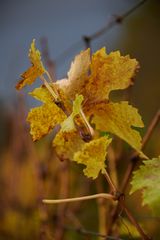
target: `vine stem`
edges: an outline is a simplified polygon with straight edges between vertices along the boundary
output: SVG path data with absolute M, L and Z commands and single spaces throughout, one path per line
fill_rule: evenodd
M 53 81 L 48 71 L 45 72 L 51 84 L 53 83 Z
M 96 194 L 80 197 L 72 198 L 60 199 L 54 200 L 50 199 L 46 199 L 42 200 L 43 203 L 50 204 L 57 204 L 71 202 L 81 201 L 93 199 L 102 198 L 106 199 L 113 200 L 114 198 L 112 194 L 102 193 L 98 193 L 100 194 Z
M 80 111 L 80 115 L 82 119 L 83 119 L 86 126 L 86 127 L 93 138 L 94 134 L 94 130 L 89 123 L 81 107 Z
M 39 78 L 41 79 L 48 90 L 52 95 L 57 102 L 59 97 L 51 87 L 43 75 L 42 74 Z
M 51 94 L 55 100 L 56 101 L 60 100 L 59 95 L 57 90 L 54 86 L 51 78 L 49 73 L 47 71 L 45 72 L 50 82 L 54 88 L 54 89 L 52 88 L 43 75 L 42 75 L 39 77 L 43 82 L 46 87 Z M 89 123 L 82 109 L 80 109 L 80 115 L 83 120 L 87 130 L 88 130 L 89 133 L 93 138 L 94 134 L 94 130 Z
M 83 36 L 83 40 L 87 48 L 90 47 L 91 43 L 91 41 L 92 41 L 98 38 L 104 34 L 106 32 L 112 28 L 116 25 L 121 23 L 129 16 L 138 9 L 146 2 L 147 2 L 147 0 L 143 0 L 138 3 L 138 4 L 134 6 L 126 12 L 121 15 L 115 15 L 111 16 L 109 20 L 104 27 L 103 27 L 94 33 L 90 35 L 87 35 Z
M 145 234 L 143 230 L 136 220 L 133 216 L 130 211 L 126 206 L 124 201 L 123 199 L 120 203 L 121 206 L 125 212 L 131 222 L 136 228 L 143 240 L 151 240 L 151 238 Z
M 136 152 L 131 156 L 129 165 L 128 166 L 123 179 L 121 188 L 121 192 L 125 192 L 127 187 L 129 183 L 129 180 L 134 169 L 137 164 L 138 160 L 139 162 L 139 157 L 137 153 Z M 160 109 L 158 109 L 158 110 L 154 116 L 151 121 L 143 138 L 142 143 L 142 149 L 144 148 L 151 136 L 153 132 L 158 124 L 160 120 Z M 118 203 L 112 215 L 111 221 L 108 233 L 110 234 L 112 229 L 112 227 L 118 217 L 120 206 L 120 204 Z
M 124 194 L 122 194 L 118 191 L 117 190 L 112 180 L 106 170 L 104 171 L 104 175 L 109 185 L 113 192 L 113 196 L 112 194 L 114 200 L 117 200 L 122 209 L 122 211 L 123 209 L 131 222 L 136 228 L 143 240 L 151 240 L 151 238 L 150 238 L 145 234 L 143 230 L 139 224 L 133 216 L 129 209 L 126 207 L 124 198 Z M 117 199 L 116 197 L 117 195 Z
M 131 157 L 130 162 L 126 171 L 122 184 L 121 190 L 123 193 L 126 189 L 128 185 L 129 181 L 129 180 L 134 169 L 139 159 L 139 157 L 137 153 L 135 152 Z M 145 134 L 142 141 L 142 149 L 143 149 L 150 138 L 153 132 L 160 120 L 160 108 L 156 113 L 151 121 Z
M 103 170 L 103 173 L 110 187 L 114 194 L 115 192 L 116 194 L 117 190 L 116 187 L 111 178 L 106 170 Z

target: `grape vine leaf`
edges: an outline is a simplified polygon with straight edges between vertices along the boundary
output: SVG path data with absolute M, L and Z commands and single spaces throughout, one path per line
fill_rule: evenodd
M 94 179 L 97 178 L 98 175 L 100 171 L 104 171 L 106 166 L 105 163 L 105 161 L 107 153 L 107 148 L 113 139 L 106 137 L 101 137 L 97 139 L 93 139 L 93 140 L 89 142 L 84 144 L 82 147 L 82 149 L 74 154 L 74 161 L 76 161 L 78 163 L 86 165 L 86 167 L 83 171 L 86 176 Z
M 29 92 L 29 96 L 30 95 L 36 99 L 44 103 L 50 103 L 54 101 L 52 100 L 54 100 L 52 95 L 51 94 L 45 86 L 46 85 L 43 85 L 39 87 L 34 89 L 32 92 Z
M 44 104 L 38 107 L 32 108 L 28 114 L 27 120 L 30 124 L 30 133 L 32 136 L 33 141 L 37 141 L 45 135 L 51 132 L 51 131 L 56 125 L 61 123 L 62 122 L 67 118 L 66 114 L 62 111 L 62 109 L 55 104 L 53 100 L 53 96 L 50 93 L 46 88 L 45 86 L 41 86 L 40 88 L 37 88 L 33 90 L 33 91 L 29 93 L 31 95 L 38 100 L 44 103 Z
M 132 187 L 130 193 L 131 194 L 136 191 L 138 190 L 142 190 L 142 196 L 143 202 L 142 200 L 143 205 L 148 205 L 153 211 L 155 215 L 159 215 L 160 213 L 160 187 L 160 155 L 158 158 L 154 158 L 150 160 L 147 160 L 143 161 L 143 165 L 141 165 L 139 169 L 133 173 L 133 177 L 131 183 Z
M 103 172 L 106 166 L 105 163 L 107 153 L 107 149 L 112 140 L 111 138 L 106 137 L 106 136 L 94 139 L 89 142 L 84 142 L 76 131 L 64 132 L 61 129 L 57 134 L 53 141 L 53 147 L 54 147 L 59 158 L 62 160 L 68 159 L 76 162 L 82 164 L 86 165 L 86 167 L 84 170 L 84 174 L 88 177 L 95 179 L 98 175 L 101 170 Z
M 140 116 L 138 113 L 137 109 L 129 105 L 127 101 L 123 101 L 119 103 L 114 103 L 110 102 L 110 103 L 105 102 L 98 104 L 93 107 L 91 107 L 87 110 L 92 114 L 93 112 L 93 116 L 92 121 L 96 126 L 97 129 L 103 131 L 109 132 L 114 134 L 118 136 L 125 141 L 130 144 L 133 148 L 137 150 L 143 158 L 148 158 L 140 151 L 141 147 L 141 137 L 138 131 L 133 129 L 132 127 L 143 127 L 144 125 Z
M 80 136 L 77 131 L 74 130 L 70 131 L 69 132 L 60 130 L 56 135 L 54 139 L 53 140 L 53 146 L 57 155 L 58 156 L 60 160 L 70 160 L 74 161 L 73 160 L 75 152 L 79 151 L 81 148 L 85 143 Z
M 121 56 L 119 51 L 112 52 L 109 54 L 106 53 L 106 49 L 102 48 L 92 55 L 90 70 L 91 73 L 85 87 L 85 89 L 89 99 L 94 102 L 97 101 L 102 101 L 105 99 L 109 99 L 109 93 L 114 90 L 123 89 L 124 89 L 133 84 L 133 78 L 139 66 L 139 65 L 136 59 L 132 59 L 128 56 L 130 55 L 125 56 Z
M 66 116 L 62 110 L 53 102 L 46 104 L 44 104 L 39 107 L 32 108 L 28 114 L 27 120 L 30 124 L 30 133 L 32 136 L 33 141 L 36 141 L 40 139 L 45 135 L 51 132 L 51 131 L 54 127 L 62 122 L 63 122 L 66 117 Z
M 133 78 L 139 66 L 137 59 L 132 59 L 128 56 L 121 56 L 119 51 L 112 52 L 108 55 L 104 47 L 91 56 L 89 48 L 78 55 L 75 58 L 68 73 L 68 78 L 54 83 L 48 83 L 43 75 L 44 85 L 33 90 L 30 95 L 43 103 L 41 106 L 31 109 L 27 118 L 31 127 L 30 132 L 34 141 L 38 140 L 42 137 L 47 134 L 58 124 L 61 126 L 61 129 L 56 135 L 53 141 L 53 146 L 55 147 L 58 157 L 62 159 L 69 159 L 85 165 L 84 174 L 89 177 L 97 178 L 99 171 L 104 171 L 105 165 L 106 150 L 112 139 L 105 136 L 100 137 L 100 132 L 106 132 L 114 134 L 121 138 L 129 144 L 140 153 L 143 158 L 147 158 L 141 151 L 141 137 L 137 130 L 132 127 L 143 127 L 143 122 L 136 108 L 123 101 L 118 103 L 111 102 L 109 96 L 111 91 L 121 89 L 125 89 L 133 83 Z M 36 78 L 45 73 L 50 80 L 50 76 L 44 68 L 41 59 L 40 52 L 35 47 L 35 41 L 33 40 L 29 53 L 29 57 L 32 65 L 22 76 L 22 80 L 16 86 L 18 90 L 28 84 L 32 84 Z
M 132 80 L 139 66 L 138 62 L 134 59 L 130 59 L 129 55 L 125 56 L 121 56 L 119 51 L 112 52 L 109 54 L 107 54 L 105 48 L 102 48 L 92 55 L 90 60 L 90 53 L 89 49 L 83 51 L 78 55 L 76 56 L 74 61 L 71 65 L 70 69 L 68 73 L 68 79 L 64 79 L 57 82 L 56 84 L 65 91 L 68 97 L 75 97 L 76 94 L 81 94 L 90 102 L 101 101 L 109 98 L 109 93 L 113 90 L 124 89 L 133 84 Z M 90 71 L 90 74 L 87 73 Z
M 41 56 L 40 51 L 35 48 L 35 39 L 34 39 L 31 44 L 31 47 L 29 51 L 29 58 L 32 65 L 27 71 L 22 74 L 21 75 L 22 79 L 17 83 L 16 88 L 18 90 L 22 89 L 26 84 L 31 85 L 36 79 L 38 77 L 44 73 L 46 72 L 46 71 L 41 61 Z
M 137 129 L 133 129 L 132 127 L 144 127 L 142 120 L 136 108 L 133 107 L 126 102 L 114 103 L 110 102 L 109 95 L 111 91 L 120 89 L 124 89 L 133 83 L 133 78 L 139 66 L 138 62 L 134 59 L 130 59 L 129 55 L 125 56 L 121 56 L 119 51 L 112 52 L 109 54 L 106 53 L 105 48 L 103 48 L 94 53 L 90 61 L 90 65 L 88 64 L 90 51 L 86 50 L 76 57 L 74 62 L 72 64 L 69 73 L 72 72 L 70 80 L 70 73 L 68 79 L 63 80 L 57 82 L 58 87 L 63 89 L 69 97 L 70 95 L 75 96 L 75 92 L 72 87 L 77 84 L 78 88 L 76 90 L 77 94 L 82 94 L 84 97 L 83 110 L 88 119 L 93 119 L 91 120 L 95 125 L 96 129 L 102 131 L 106 131 L 116 135 L 125 141 L 136 150 L 143 158 L 147 158 L 141 151 L 141 137 Z M 77 72 L 78 63 L 80 71 Z M 85 60 L 84 62 L 82 61 L 83 57 Z M 87 60 L 87 64 L 83 63 Z

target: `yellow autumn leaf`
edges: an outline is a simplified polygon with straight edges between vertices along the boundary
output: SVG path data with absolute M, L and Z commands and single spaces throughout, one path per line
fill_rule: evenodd
M 28 70 L 21 75 L 22 79 L 17 83 L 16 88 L 18 90 L 22 89 L 25 85 L 31 85 L 36 79 L 38 77 L 44 73 L 46 72 L 46 71 L 41 61 L 41 55 L 39 51 L 35 47 L 35 39 L 34 39 L 31 44 L 31 47 L 29 51 L 29 58 L 32 65 Z
M 96 126 L 96 129 L 112 133 L 116 135 L 125 141 L 141 154 L 145 158 L 147 157 L 140 151 L 141 147 L 141 137 L 138 131 L 132 128 L 133 127 L 144 127 L 141 117 L 138 112 L 137 109 L 128 104 L 128 102 L 124 101 L 123 101 L 119 103 L 102 103 L 98 104 L 93 107 L 90 108 L 90 114 L 94 114 L 92 121 Z
M 63 153 L 63 148 L 69 147 L 70 151 L 71 147 L 67 145 L 70 141 L 75 143 L 75 139 L 81 139 L 81 142 L 87 146 L 82 139 L 89 133 L 89 137 L 94 136 L 93 129 L 97 130 L 110 132 L 118 136 L 127 142 L 141 154 L 145 157 L 141 151 L 141 139 L 140 135 L 136 129 L 132 127 L 143 127 L 143 123 L 136 109 L 129 105 L 127 102 L 113 103 L 109 101 L 109 95 L 111 91 L 126 88 L 133 83 L 132 80 L 138 67 L 138 62 L 128 56 L 121 56 L 119 51 L 109 53 L 108 55 L 105 51 L 105 47 L 94 53 L 90 60 L 90 50 L 88 49 L 76 56 L 68 73 L 68 79 L 64 79 L 55 83 L 48 83 L 44 78 L 45 87 L 43 86 L 34 90 L 31 95 L 44 103 L 42 106 L 31 110 L 28 116 L 28 120 L 31 124 L 31 133 L 34 140 L 40 139 L 44 135 L 50 132 L 53 127 L 57 124 L 61 124 L 62 128 L 60 132 L 54 140 L 54 145 L 58 151 Z M 26 85 L 34 82 L 37 77 L 46 72 L 41 62 L 40 52 L 35 49 L 35 44 L 33 40 L 29 55 L 32 65 L 22 76 L 22 80 L 17 84 L 17 88 L 19 89 Z M 73 155 L 74 147 L 71 155 L 67 151 L 68 156 L 63 154 L 63 158 Z M 93 128 L 89 123 L 93 122 Z M 76 127 L 75 129 L 74 121 L 76 121 Z M 83 95 L 84 99 L 79 96 Z M 59 142 L 61 138 L 62 143 Z M 81 106 L 82 101 L 83 101 L 83 105 Z
M 107 54 L 105 48 L 102 48 L 94 54 L 93 55 L 91 61 L 91 65 L 90 69 L 91 73 L 88 80 L 89 81 L 86 81 L 85 91 L 86 89 L 87 98 L 94 102 L 96 101 L 100 101 L 109 98 L 109 94 L 112 90 L 123 89 L 127 88 L 128 86 L 132 84 L 132 79 L 135 74 L 135 72 L 138 67 L 138 62 L 134 59 L 130 59 L 129 55 L 125 56 L 121 56 L 119 51 L 112 52 L 109 54 Z
M 29 92 L 29 96 L 30 95 L 36 99 L 44 103 L 50 103 L 54 101 L 54 99 L 50 92 L 48 90 L 44 85 L 40 86 L 42 87 L 36 88 L 31 92 Z
M 125 56 L 121 56 L 119 51 L 112 52 L 109 54 L 107 54 L 105 48 L 103 48 L 94 53 L 90 61 L 90 54 L 89 50 L 84 51 L 77 55 L 74 61 L 71 65 L 70 70 L 68 74 L 68 79 L 64 79 L 57 82 L 57 85 L 64 90 L 68 97 L 74 98 L 76 93 L 81 94 L 85 97 L 88 102 L 95 102 L 110 98 L 109 97 L 109 93 L 113 90 L 124 89 L 128 87 L 129 85 L 133 84 L 132 80 L 139 65 L 136 59 L 130 59 L 129 55 Z M 88 73 L 90 69 L 90 74 Z
M 62 160 L 68 159 L 69 160 L 73 160 L 74 153 L 80 150 L 81 148 L 85 143 L 81 138 L 77 131 L 64 132 L 60 130 L 56 135 L 53 141 L 53 146 L 56 152 L 58 157 Z
M 54 97 L 53 96 L 48 90 L 45 85 L 41 85 L 40 87 L 36 88 L 31 92 L 29 92 L 29 96 L 30 95 L 36 99 L 44 103 L 50 103 L 55 101 Z M 71 104 L 69 100 L 65 94 L 64 93 L 62 89 L 57 89 L 58 94 L 61 100 L 57 105 L 59 104 L 61 106 L 58 107 L 62 106 L 60 104 L 63 103 L 63 108 L 65 109 L 62 109 L 68 113 L 72 112 L 71 111 Z M 54 82 L 53 84 L 49 84 L 49 85 L 54 92 L 55 86 Z
M 53 102 L 45 104 L 42 105 L 42 106 L 31 109 L 28 115 L 27 120 L 30 124 L 30 134 L 32 135 L 33 141 L 39 140 L 41 138 L 45 135 L 49 133 L 56 125 L 61 123 L 62 122 L 63 122 L 66 117 L 66 116 L 62 110 Z
M 69 96 L 75 96 L 75 92 L 72 86 L 78 86 L 78 88 L 75 87 L 76 91 L 84 96 L 83 106 L 83 110 L 87 118 L 88 119 L 92 118 L 92 114 L 94 117 L 92 123 L 96 123 L 96 129 L 103 131 L 108 131 L 116 135 L 121 138 L 129 144 L 140 153 L 143 158 L 147 157 L 140 151 L 141 147 L 141 137 L 138 131 L 131 127 L 142 127 L 144 126 L 140 116 L 136 109 L 124 102 L 122 102 L 115 104 L 109 101 L 109 95 L 111 91 L 120 89 L 124 89 L 133 83 L 133 78 L 138 67 L 138 63 L 135 59 L 131 59 L 129 55 L 125 56 L 121 56 L 119 51 L 112 52 L 109 54 L 107 54 L 105 48 L 103 48 L 94 53 L 90 61 L 90 67 L 89 64 L 89 58 L 87 55 L 87 52 L 83 52 L 75 58 L 74 64 L 72 64 L 70 69 L 72 82 L 70 79 L 70 74 L 68 74 L 68 79 L 64 80 L 57 85 L 64 90 Z M 82 60 L 84 56 L 84 63 L 86 60 L 86 55 L 87 57 L 87 62 L 86 67 Z M 79 63 L 79 67 L 78 76 L 77 78 L 77 67 Z
M 97 139 L 96 139 L 84 144 L 82 147 L 82 149 L 74 154 L 74 161 L 76 161 L 78 163 L 86 165 L 86 168 L 83 170 L 85 175 L 94 179 L 98 177 L 99 172 L 104 170 L 105 168 L 105 161 L 107 153 L 107 148 L 111 142 L 112 141 L 111 137 L 110 139 L 106 137 L 101 137 Z
M 76 130 L 74 122 L 75 115 L 76 117 L 79 113 L 80 115 L 81 105 L 82 103 L 84 98 L 83 97 L 82 95 L 76 95 L 76 97 L 74 101 L 73 102 L 73 110 L 69 117 L 66 119 L 64 121 L 61 125 L 61 130 L 63 131 L 67 131 Z

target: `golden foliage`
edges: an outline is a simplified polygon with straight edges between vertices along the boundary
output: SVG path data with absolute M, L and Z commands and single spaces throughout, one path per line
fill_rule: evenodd
M 47 104 L 43 104 L 42 106 L 31 109 L 31 110 L 28 115 L 27 120 L 29 123 L 30 121 L 30 132 L 32 136 L 33 141 L 39 140 L 41 138 L 45 135 L 49 133 L 56 125 L 61 123 L 66 117 L 66 116 L 62 110 L 53 102 Z
M 124 101 L 123 101 L 119 103 L 102 103 L 95 105 L 96 106 L 90 108 L 90 114 L 93 114 L 92 122 L 96 125 L 96 129 L 112 133 L 116 135 L 125 141 L 135 149 L 142 154 L 140 150 L 141 148 L 141 137 L 138 131 L 132 128 L 133 127 L 142 127 L 144 126 L 141 118 L 139 114 L 138 113 L 137 109 L 128 104 L 128 102 Z M 143 157 L 145 157 L 144 154 Z
M 75 153 L 74 157 L 74 161 L 86 165 L 86 168 L 83 170 L 85 175 L 88 177 L 92 177 L 94 179 L 98 177 L 99 172 L 104 170 L 106 166 L 105 165 L 105 161 L 107 153 L 107 148 L 111 142 L 112 140 L 106 137 L 101 137 L 97 139 L 95 139 L 93 140 L 88 143 L 86 143 L 83 145 L 81 150 Z
M 81 138 L 78 133 L 77 131 L 73 131 L 67 132 L 59 131 L 56 135 L 56 136 L 53 141 L 53 146 L 55 149 L 58 157 L 62 160 L 68 159 L 73 161 L 74 153 L 80 150 L 81 148 L 85 143 Z
M 118 136 L 129 144 L 140 153 L 142 157 L 146 157 L 141 151 L 141 137 L 138 131 L 132 127 L 143 127 L 143 123 L 137 109 L 128 104 L 128 102 L 112 103 L 109 99 L 109 95 L 111 91 L 126 88 L 133 83 L 132 80 L 138 67 L 138 63 L 136 59 L 132 59 L 128 56 L 121 56 L 119 51 L 112 52 L 107 54 L 104 47 L 90 57 L 90 50 L 88 49 L 77 55 L 71 65 L 68 75 L 68 79 L 64 79 L 55 83 L 48 83 L 45 78 L 43 80 L 45 85 L 35 89 L 29 94 L 44 104 L 41 106 L 33 109 L 29 112 L 27 120 L 30 122 L 31 128 L 30 132 L 34 141 L 38 140 L 43 136 L 49 133 L 57 124 L 61 124 L 61 129 L 57 134 L 53 142 L 55 148 L 58 156 L 62 159 L 71 159 L 86 165 L 84 172 L 88 177 L 97 178 L 99 171 L 105 167 L 104 161 L 106 154 L 106 148 L 112 140 L 105 137 L 98 138 L 101 131 L 105 132 L 109 132 Z M 50 79 L 49 73 L 44 68 L 41 62 L 40 52 L 35 49 L 35 43 L 33 39 L 29 55 L 32 66 L 22 76 L 23 79 L 16 85 L 18 90 L 27 84 L 31 84 L 39 76 L 45 72 Z M 89 138 L 87 139 L 88 143 L 84 141 L 88 133 Z M 94 124 L 93 128 L 90 124 Z
M 112 52 L 109 54 L 107 54 L 105 48 L 102 48 L 94 54 L 93 55 L 91 61 L 91 65 L 90 69 L 91 73 L 87 82 L 86 81 L 86 85 L 85 89 L 89 99 L 94 102 L 97 101 L 101 101 L 109 98 L 109 93 L 114 90 L 123 89 L 127 88 L 128 86 L 132 84 L 132 79 L 138 66 L 138 62 L 134 59 L 130 59 L 129 55 L 125 56 L 121 56 L 119 51 Z
M 53 102 L 53 97 L 46 87 L 44 85 L 40 86 L 42 87 L 36 88 L 31 92 L 29 92 L 29 96 L 30 95 L 36 99 L 44 103 L 49 103 Z
M 22 79 L 18 82 L 16 86 L 17 90 L 18 90 L 22 89 L 26 84 L 31 85 L 36 79 L 38 77 L 44 73 L 45 73 L 45 69 L 41 61 L 41 55 L 39 51 L 35 47 L 35 40 L 33 40 L 31 46 L 31 47 L 29 51 L 29 58 L 32 65 L 28 70 L 21 75 Z
M 90 51 L 86 50 L 82 52 L 77 56 L 72 64 L 68 74 L 68 79 L 64 79 L 57 82 L 57 85 L 64 90 L 68 97 L 74 98 L 76 93 L 81 94 L 85 97 L 87 101 L 92 102 L 100 101 L 106 99 L 108 99 L 110 91 L 120 89 L 124 89 L 128 87 L 128 86 L 132 84 L 132 80 L 138 67 L 138 63 L 136 59 L 132 59 L 128 56 L 121 56 L 119 51 L 113 52 L 107 55 L 105 48 L 103 48 L 94 53 L 90 61 Z M 90 74 L 87 73 L 90 69 Z

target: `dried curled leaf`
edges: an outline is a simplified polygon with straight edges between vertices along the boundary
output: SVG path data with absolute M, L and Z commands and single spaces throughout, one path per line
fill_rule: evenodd
M 135 149 L 139 152 L 145 157 L 141 151 L 140 152 L 141 146 L 141 137 L 138 131 L 135 130 L 131 127 L 142 127 L 144 126 L 140 116 L 138 113 L 137 109 L 128 104 L 128 102 L 124 101 L 120 103 L 105 103 L 98 104 L 93 107 L 91 107 L 89 111 L 94 115 L 92 119 L 92 122 L 96 125 L 96 129 L 112 133 L 116 135 L 125 141 L 129 144 Z
M 153 210 L 155 215 L 159 215 L 160 213 L 159 202 L 160 204 L 160 155 L 158 158 L 154 158 L 150 160 L 143 161 L 143 165 L 136 171 L 133 173 L 133 177 L 131 182 L 132 188 L 130 192 L 130 194 L 138 190 L 142 190 L 143 196 L 143 205 L 149 205 L 152 209 Z
M 18 90 L 22 89 L 25 85 L 31 85 L 36 79 L 38 77 L 44 73 L 46 71 L 41 61 L 41 55 L 39 51 L 35 47 L 35 40 L 33 40 L 31 44 L 31 47 L 29 51 L 29 58 L 32 65 L 28 70 L 21 75 L 22 79 L 17 83 L 16 88 Z
M 56 125 L 61 123 L 62 122 L 63 122 L 66 117 L 66 116 L 62 110 L 53 102 L 45 104 L 42 105 L 42 106 L 31 109 L 31 110 L 28 114 L 27 120 L 30 124 L 30 134 L 32 135 L 33 141 L 39 140 L 41 138 L 45 135 L 49 133 Z
M 65 120 L 61 125 L 62 131 L 69 131 L 76 130 L 74 122 L 75 115 L 76 117 L 79 113 L 80 115 L 81 105 L 82 103 L 84 98 L 83 97 L 82 95 L 76 95 L 76 97 L 74 101 L 73 102 L 73 110 L 70 116 L 66 119 Z
M 90 62 L 90 49 L 86 49 L 88 50 L 83 51 L 78 55 L 75 58 L 71 65 L 70 69 L 68 73 L 68 79 L 64 79 L 57 82 L 57 84 L 65 93 L 69 98 L 73 100 L 74 99 L 76 94 L 83 94 L 83 87 L 87 78 Z
M 100 137 L 102 138 L 95 139 L 83 145 L 81 150 L 75 153 L 74 157 L 74 161 L 86 165 L 86 168 L 83 170 L 85 175 L 94 179 L 98 177 L 99 172 L 104 170 L 105 168 L 105 161 L 107 153 L 107 148 L 111 142 L 112 140 L 106 137 Z
M 85 143 L 81 138 L 78 133 L 77 131 L 64 132 L 60 130 L 56 135 L 56 136 L 53 141 L 53 146 L 55 149 L 58 157 L 62 160 L 69 159 L 69 160 L 73 160 L 74 153 L 80 150 L 81 148 Z

